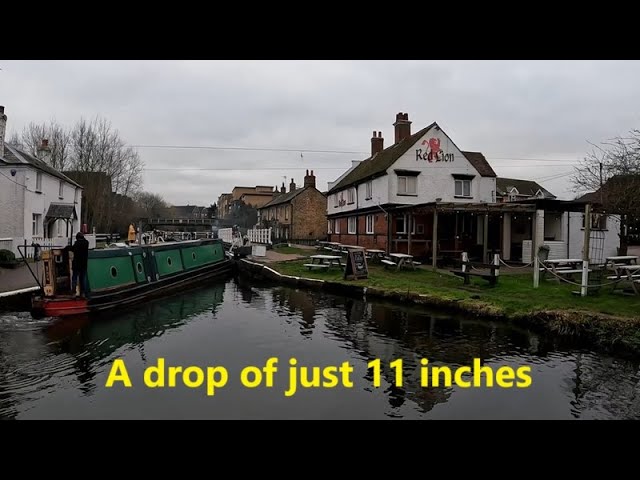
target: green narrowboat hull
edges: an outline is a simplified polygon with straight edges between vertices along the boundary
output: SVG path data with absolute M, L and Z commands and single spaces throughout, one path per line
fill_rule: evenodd
M 101 311 L 140 302 L 150 298 L 229 274 L 232 270 L 234 262 L 227 257 L 221 241 L 216 238 L 181 242 L 172 242 L 123 248 L 112 248 L 89 251 L 87 275 L 89 294 L 89 299 L 75 299 L 68 296 L 52 297 L 35 297 L 32 303 L 34 311 L 47 316 L 62 316 Z

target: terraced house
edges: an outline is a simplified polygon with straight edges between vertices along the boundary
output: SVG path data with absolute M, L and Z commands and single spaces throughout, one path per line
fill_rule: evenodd
M 302 188 L 298 187 L 292 179 L 287 193 L 284 182 L 279 192 L 276 188 L 273 200 L 258 209 L 258 224 L 265 228 L 272 227 L 275 241 L 296 241 L 307 243 L 326 239 L 326 217 L 325 212 L 326 196 L 316 188 L 316 178 L 313 172 L 307 170 Z

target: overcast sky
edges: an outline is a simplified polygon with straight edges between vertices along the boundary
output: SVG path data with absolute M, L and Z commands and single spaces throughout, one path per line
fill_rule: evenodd
M 538 180 L 543 186 L 561 198 L 572 198 L 570 175 L 572 165 L 590 149 L 588 141 L 599 142 L 640 127 L 640 62 L 632 61 L 0 61 L 0 101 L 8 117 L 8 136 L 31 121 L 45 122 L 52 118 L 71 126 L 77 119 L 99 114 L 111 120 L 125 141 L 132 145 L 168 145 L 288 149 L 292 152 L 190 149 L 138 148 L 145 165 L 144 190 L 160 193 L 170 203 L 208 205 L 235 186 L 280 185 L 285 177 L 301 185 L 305 169 L 314 169 L 320 190 L 350 166 L 350 161 L 367 158 L 373 129 L 382 131 L 386 147 L 393 142 L 393 124 L 397 112 L 408 112 L 414 133 L 435 120 L 461 149 L 483 152 L 499 176 Z M 312 153 L 303 150 L 331 150 L 363 153 Z

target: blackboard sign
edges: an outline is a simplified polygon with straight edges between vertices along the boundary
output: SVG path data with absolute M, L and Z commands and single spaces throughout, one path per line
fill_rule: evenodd
M 353 279 L 368 278 L 368 269 L 364 250 L 359 249 L 357 250 L 350 250 L 348 254 L 347 261 L 345 269 L 344 278 L 349 280 Z

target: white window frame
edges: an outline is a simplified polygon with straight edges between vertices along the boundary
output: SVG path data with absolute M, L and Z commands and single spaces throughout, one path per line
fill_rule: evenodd
M 348 201 L 347 202 L 348 204 L 352 204 L 355 203 L 355 188 L 349 188 L 347 193 L 348 197 Z
M 372 182 L 371 180 L 365 183 L 365 192 L 366 190 L 365 196 L 365 200 L 369 200 L 372 199 Z
M 328 220 L 327 231 L 328 234 L 332 234 L 333 232 L 333 224 L 334 220 L 333 219 L 329 219 L 331 220 Z
M 471 191 L 472 183 L 472 179 L 464 179 L 456 178 L 454 181 L 454 197 L 459 198 L 472 198 Z M 468 190 L 467 194 L 465 194 L 465 185 L 468 186 Z M 458 186 L 460 186 L 460 193 L 458 193 Z
M 335 219 L 334 228 L 334 233 L 336 234 L 340 234 L 340 219 Z
M 42 222 L 41 219 L 42 215 L 40 214 L 34 214 L 36 213 L 32 214 L 32 236 L 40 236 L 40 227 Z
M 349 217 L 348 218 L 348 234 L 356 234 L 357 232 L 357 217 L 355 216 L 351 216 Z
M 334 208 L 337 208 L 339 205 L 339 198 L 337 193 L 333 195 L 333 204 Z
M 38 172 L 40 171 L 36 172 L 36 189 L 35 187 L 36 192 L 41 192 L 42 190 L 42 172 Z
M 402 175 L 398 177 L 398 195 L 417 195 L 417 176 L 410 176 Z
M 374 232 L 374 223 L 375 219 L 373 214 L 370 214 L 366 216 L 365 225 L 366 223 L 366 234 L 373 234 Z
M 58 194 L 60 199 L 63 199 L 64 197 L 64 182 L 65 181 L 61 180 L 59 182 L 59 194 Z

